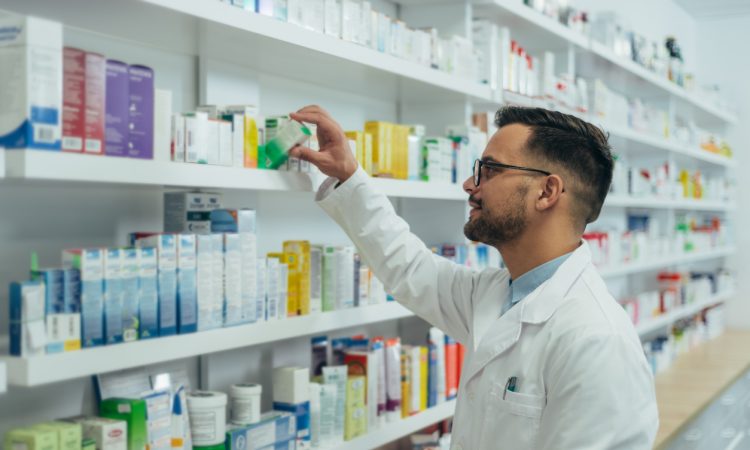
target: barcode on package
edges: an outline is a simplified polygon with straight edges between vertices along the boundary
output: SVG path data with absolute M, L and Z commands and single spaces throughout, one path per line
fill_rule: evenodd
M 49 143 L 53 143 L 57 140 L 55 134 L 56 128 L 52 126 L 38 125 L 34 125 L 34 141 L 37 142 Z M 79 140 L 79 149 L 80 147 L 80 138 Z
M 98 139 L 86 139 L 86 152 L 91 153 L 101 153 L 102 151 L 102 141 Z
M 85 144 L 85 152 L 96 153 L 101 153 L 101 146 L 102 141 L 97 139 L 86 139 Z
M 80 151 L 82 147 L 82 139 L 77 137 L 72 137 L 64 136 L 62 140 L 62 150 L 71 150 Z M 39 141 L 42 140 L 35 136 L 35 141 Z

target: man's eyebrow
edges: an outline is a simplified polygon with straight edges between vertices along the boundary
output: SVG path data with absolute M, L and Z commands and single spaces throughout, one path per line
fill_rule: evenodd
M 484 162 L 499 162 L 491 156 L 486 156 L 481 158 L 481 160 Z

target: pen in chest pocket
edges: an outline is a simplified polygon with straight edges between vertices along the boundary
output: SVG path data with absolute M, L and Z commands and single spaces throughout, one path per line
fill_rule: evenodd
M 506 383 L 505 388 L 503 395 L 503 399 L 505 399 L 508 391 L 512 392 L 516 392 L 517 377 L 513 376 L 508 379 Z

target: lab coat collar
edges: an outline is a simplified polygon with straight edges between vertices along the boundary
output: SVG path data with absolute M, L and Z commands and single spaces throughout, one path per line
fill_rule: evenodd
M 496 316 L 499 309 L 499 302 L 494 301 L 478 305 L 475 315 L 474 340 L 476 349 L 465 374 L 467 382 L 476 375 L 492 360 L 513 346 L 521 337 L 522 323 L 535 324 L 546 322 L 563 303 L 567 292 L 591 261 L 590 248 L 584 241 L 562 265 L 552 277 L 500 317 Z M 509 294 L 507 288 L 498 293 L 502 296 Z M 494 317 L 492 311 L 487 308 L 495 307 Z
M 482 335 L 474 336 L 474 340 L 479 342 L 467 368 L 465 376 L 467 382 L 480 372 L 488 363 L 514 345 L 520 337 L 522 325 L 521 318 L 525 307 L 523 299 L 519 304 L 509 310 L 498 318 L 499 310 L 497 306 L 500 302 L 495 302 L 496 308 L 494 312 L 494 316 L 484 316 L 488 318 L 497 317 L 493 320 L 489 320 L 486 332 Z M 507 288 L 505 292 L 507 295 Z
M 567 293 L 580 276 L 583 271 L 591 262 L 591 252 L 587 243 L 584 241 L 558 269 L 552 277 L 533 291 L 521 301 L 525 307 L 521 315 L 521 322 L 535 324 L 546 322 L 563 303 Z

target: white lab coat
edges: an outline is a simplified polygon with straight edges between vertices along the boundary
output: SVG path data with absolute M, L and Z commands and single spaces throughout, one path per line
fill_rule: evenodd
M 508 271 L 496 268 L 476 272 L 435 255 L 409 230 L 408 226 L 395 212 L 387 198 L 372 187 L 365 172 L 360 169 L 349 180 L 334 189 L 335 179 L 325 180 L 317 195 L 318 203 L 346 232 L 358 248 L 362 257 L 395 298 L 412 311 L 465 345 L 466 352 L 460 384 L 452 438 L 452 450 L 541 449 L 558 450 L 651 449 L 658 426 L 653 378 L 644 356 L 639 338 L 626 314 L 609 293 L 604 282 L 591 263 L 590 251 L 585 242 L 565 261 L 553 276 L 501 317 L 500 312 L 508 293 Z M 506 391 L 507 379 L 517 377 L 516 392 Z

